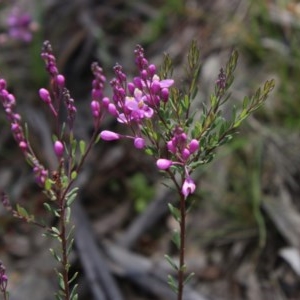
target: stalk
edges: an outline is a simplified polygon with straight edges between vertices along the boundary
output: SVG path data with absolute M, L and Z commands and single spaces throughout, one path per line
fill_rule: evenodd
M 181 194 L 180 199 L 180 216 L 181 214 L 179 225 L 180 223 L 180 237 L 179 258 L 178 279 L 178 289 L 177 300 L 182 300 L 183 298 L 184 279 L 185 271 L 185 240 L 186 220 L 186 214 L 185 199 L 184 195 Z

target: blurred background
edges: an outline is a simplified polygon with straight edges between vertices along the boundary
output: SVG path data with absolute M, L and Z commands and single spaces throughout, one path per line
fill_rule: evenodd
M 164 53 L 169 53 L 175 65 L 174 77 L 178 86 L 184 81 L 184 64 L 190 43 L 194 38 L 199 45 L 203 62 L 201 71 L 199 101 L 205 102 L 212 90 L 220 68 L 225 65 L 231 51 L 237 48 L 240 56 L 231 93 L 232 103 L 242 102 L 244 95 L 250 95 L 268 79 L 276 79 L 276 87 L 266 104 L 246 122 L 231 143 L 220 149 L 213 163 L 202 168 L 195 176 L 199 187 L 194 197 L 194 208 L 189 212 L 186 257 L 188 270 L 196 272 L 187 289 L 186 300 L 283 300 L 300 299 L 300 191 L 299 187 L 300 163 L 300 2 L 284 0 L 198 0 L 132 0 L 128 1 L 116 0 L 32 0 L 0 1 L 0 76 L 7 79 L 9 88 L 17 97 L 19 111 L 28 124 L 33 144 L 43 162 L 51 161 L 53 157 L 48 113 L 38 96 L 39 88 L 48 86 L 48 79 L 40 53 L 43 40 L 49 40 L 57 57 L 60 71 L 66 77 L 67 85 L 78 108 L 76 131 L 78 137 L 88 139 L 94 127 L 90 116 L 91 62 L 99 61 L 109 82 L 113 75 L 113 66 L 118 61 L 132 77 L 135 71 L 133 51 L 137 43 L 142 45 L 150 62 L 160 65 Z M 167 204 L 175 195 L 161 184 L 163 179 L 157 171 L 153 159 L 135 148 L 125 141 L 110 143 L 98 143 L 91 154 L 80 182 L 81 191 L 73 214 L 76 225 L 76 241 L 72 255 L 73 272 L 79 271 L 79 299 L 114 300 L 150 300 L 177 299 L 166 284 L 166 275 L 172 271 L 162 257 L 167 253 L 175 258 L 177 254 L 169 238 L 176 225 L 168 213 Z M 54 271 L 55 262 L 49 254 L 49 248 L 56 245 L 42 236 L 42 230 L 14 219 L 4 208 L 0 206 L 0 258 L 7 267 L 11 299 L 52 300 L 56 282 Z M 49 218 L 43 207 L 44 198 L 12 137 L 4 113 L 0 113 L 0 188 L 8 193 L 13 203 L 20 203 L 42 220 Z M 124 130 L 107 118 L 102 128 L 114 130 Z

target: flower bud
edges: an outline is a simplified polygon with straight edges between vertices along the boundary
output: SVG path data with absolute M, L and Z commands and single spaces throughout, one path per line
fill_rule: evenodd
M 149 74 L 151 77 L 155 74 L 156 70 L 156 66 L 154 64 L 150 64 L 148 67 L 148 70 Z
M 165 170 L 169 168 L 173 163 L 171 160 L 165 159 L 158 159 L 156 163 L 157 167 L 162 170 Z
M 20 147 L 22 151 L 26 151 L 28 147 L 26 142 L 24 141 L 20 141 L 19 146 Z
M 169 98 L 169 89 L 167 88 L 162 88 L 161 91 L 161 97 L 164 102 L 167 102 Z
M 54 151 L 57 157 L 59 157 L 59 158 L 63 156 L 64 151 L 64 147 L 62 142 L 58 140 L 56 142 L 55 140 L 54 147 Z
M 94 118 L 98 118 L 100 114 L 100 103 L 97 101 L 93 101 L 92 100 L 91 105 L 92 114 Z
M 190 155 L 190 151 L 186 148 L 184 148 L 182 152 L 182 157 L 185 161 L 186 160 L 188 159 Z
M 106 130 L 105 130 L 100 133 L 100 138 L 106 141 L 111 141 L 120 139 L 120 135 L 114 132 Z
M 153 81 L 151 85 L 151 89 L 150 87 L 151 92 L 155 94 L 159 92 L 161 88 L 160 87 L 160 83 L 157 81 Z
M 173 142 L 173 140 L 171 140 L 167 142 L 167 147 L 170 152 L 174 154 L 176 153 L 176 147 Z
M 113 103 L 109 103 L 108 106 L 108 111 L 111 115 L 116 117 L 117 115 L 118 117 L 118 113 L 116 107 Z
M 193 139 L 189 144 L 189 150 L 191 154 L 198 150 L 199 148 L 199 141 L 195 139 Z
M 55 77 L 57 78 L 55 79 L 58 86 L 63 87 L 64 87 L 65 83 L 65 79 L 63 75 L 59 74 Z
M 41 88 L 39 91 L 39 95 L 42 100 L 47 104 L 50 104 L 51 102 L 51 98 L 48 90 L 44 88 Z
M 145 140 L 142 138 L 138 137 L 134 139 L 134 144 L 135 148 L 139 149 L 143 149 L 145 146 Z

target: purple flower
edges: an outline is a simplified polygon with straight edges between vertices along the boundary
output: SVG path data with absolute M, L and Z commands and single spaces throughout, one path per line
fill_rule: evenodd
M 32 39 L 33 24 L 32 17 L 27 13 L 22 11 L 19 7 L 15 6 L 12 10 L 7 19 L 8 33 L 10 37 L 19 40 L 26 42 L 30 42 Z
M 191 178 L 192 177 L 187 177 L 184 182 L 182 186 L 182 193 L 184 196 L 186 200 L 187 198 L 190 194 L 194 193 L 194 192 L 196 188 L 196 186 L 194 182 Z
M 165 170 L 169 168 L 173 163 L 171 160 L 165 159 L 158 159 L 156 163 L 157 167 L 161 170 Z
M 106 141 L 111 141 L 120 139 L 120 135 L 114 132 L 106 130 L 105 130 L 100 133 L 100 138 Z

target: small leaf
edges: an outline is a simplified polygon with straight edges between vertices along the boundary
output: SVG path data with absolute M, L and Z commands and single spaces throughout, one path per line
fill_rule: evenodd
M 60 256 L 56 253 L 54 249 L 50 248 L 49 250 L 54 258 L 59 262 L 61 262 L 61 260 Z
M 45 186 L 44 187 L 46 191 L 47 191 L 51 190 L 53 182 L 51 179 L 47 178 L 45 182 Z
M 78 296 L 77 291 L 78 284 L 75 284 L 71 292 L 70 297 L 71 300 L 78 300 Z M 76 278 L 78 273 L 77 272 L 75 273 L 76 277 L 74 279 Z M 70 280 L 69 283 L 71 282 Z
M 18 215 L 27 219 L 29 216 L 29 215 L 25 208 L 21 207 L 18 203 L 16 206 L 18 214 Z
M 71 209 L 68 205 L 65 210 L 65 217 L 66 223 L 69 223 L 70 222 L 71 210 Z
M 81 140 L 80 140 L 79 144 L 80 152 L 83 157 L 84 153 L 85 155 L 86 145 L 85 141 Z
M 172 275 L 168 275 L 168 283 L 170 287 L 173 291 L 174 292 L 177 294 L 178 293 L 178 289 L 176 281 Z
M 72 171 L 71 175 L 71 179 L 74 180 L 76 179 L 78 174 L 77 173 L 76 171 Z
M 175 229 L 172 236 L 172 240 L 178 249 L 180 249 L 180 245 L 181 241 L 179 232 L 176 230 Z
M 171 214 L 177 222 L 180 222 L 181 221 L 181 217 L 180 210 L 175 207 L 170 203 L 168 203 L 168 207 L 170 211 Z
M 58 273 L 58 279 L 60 288 L 64 291 L 65 289 L 65 284 L 63 279 L 63 275 L 60 273 Z
M 192 278 L 195 274 L 193 271 L 192 273 L 190 273 L 184 281 L 184 285 L 188 283 Z
M 171 257 L 169 255 L 165 254 L 164 256 L 167 261 L 171 266 L 174 270 L 178 271 L 178 267 Z

